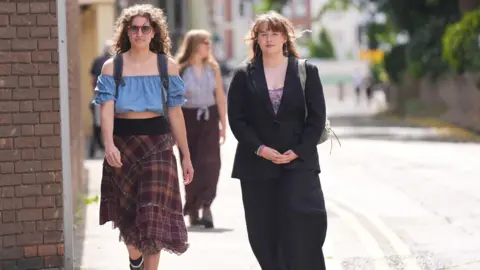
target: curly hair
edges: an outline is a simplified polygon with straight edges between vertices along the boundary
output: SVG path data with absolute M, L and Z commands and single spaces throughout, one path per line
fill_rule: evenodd
M 148 19 L 152 27 L 155 34 L 150 43 L 149 47 L 151 52 L 158 53 L 163 53 L 170 56 L 171 43 L 166 18 L 162 9 L 154 7 L 153 5 L 147 4 L 142 4 L 138 5 L 134 5 L 123 10 L 121 14 L 117 19 L 115 27 L 116 31 L 115 40 L 115 51 L 118 53 L 123 53 L 127 51 L 132 47 L 128 35 L 128 26 L 130 26 L 134 18 L 138 16 L 144 17 Z
M 267 29 L 275 32 L 279 32 L 283 34 L 287 39 L 286 44 L 284 47 L 284 56 L 293 56 L 299 59 L 299 55 L 296 49 L 294 41 L 297 37 L 293 26 L 291 22 L 286 18 L 280 14 L 274 11 L 270 11 L 259 15 L 255 20 L 247 35 L 246 40 L 250 43 L 250 47 L 249 60 L 252 62 L 259 58 L 262 53 L 258 43 L 258 37 L 260 30 L 264 30 L 263 29 L 266 24 Z

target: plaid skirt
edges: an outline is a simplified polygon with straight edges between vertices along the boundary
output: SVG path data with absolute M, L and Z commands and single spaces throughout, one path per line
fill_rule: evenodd
M 176 160 L 173 151 L 174 142 L 172 135 L 168 134 L 156 135 L 114 136 L 114 142 L 122 156 L 122 168 L 112 168 L 105 159 L 103 163 L 103 174 L 101 186 L 100 219 L 100 226 L 111 220 L 114 228 L 118 228 L 120 232 L 120 240 L 135 247 L 146 255 L 158 253 L 163 250 L 180 255 L 188 249 L 188 240 L 186 227 L 182 211 L 182 206 Z

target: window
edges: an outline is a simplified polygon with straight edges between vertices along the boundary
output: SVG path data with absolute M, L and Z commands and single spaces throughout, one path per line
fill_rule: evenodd
M 291 18 L 292 14 L 292 11 L 291 4 L 289 3 L 283 7 L 282 12 L 283 15 L 288 18 Z
M 241 0 L 239 4 L 239 16 L 242 17 L 245 15 L 245 4 L 243 0 Z
M 299 17 L 303 17 L 307 15 L 307 1 L 305 0 L 296 0 L 294 1 L 295 11 L 295 16 Z
M 178 0 L 174 2 L 174 23 L 175 27 L 181 27 L 182 25 L 182 3 L 183 5 L 182 1 L 178 1 Z
M 222 19 L 225 15 L 225 8 L 224 1 L 215 1 L 215 7 L 214 5 L 215 15 L 218 17 Z

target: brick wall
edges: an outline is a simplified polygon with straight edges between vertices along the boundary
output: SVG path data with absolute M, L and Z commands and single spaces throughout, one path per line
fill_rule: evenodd
M 63 228 L 61 151 L 59 102 L 56 4 L 54 0 L 2 0 L 0 4 L 0 270 L 27 269 L 45 269 L 61 267 L 63 262 Z M 80 169 L 83 152 L 79 141 L 82 135 L 77 126 L 72 131 L 72 157 L 72 167 L 75 171 L 73 183 L 81 183 L 77 180 L 83 176 Z M 77 88 L 70 88 L 71 99 L 77 99 L 80 94 Z M 71 110 L 72 119 L 78 119 L 81 115 L 79 108 Z M 72 79 L 78 69 L 72 62 L 69 71 Z M 75 14 L 70 14 L 69 25 L 75 22 Z M 72 49 L 68 52 L 73 55 L 79 54 Z

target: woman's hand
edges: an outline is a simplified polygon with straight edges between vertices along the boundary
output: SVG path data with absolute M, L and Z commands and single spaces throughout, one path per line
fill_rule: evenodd
M 107 161 L 110 166 L 118 168 L 122 166 L 121 159 L 121 154 L 117 147 L 113 144 L 108 144 L 110 145 L 106 145 L 105 150 L 105 156 Z
M 265 146 L 261 149 L 260 153 L 260 156 L 277 164 L 279 163 L 283 156 L 276 150 L 272 148 Z
M 221 145 L 225 143 L 226 137 L 226 132 L 225 128 L 222 127 L 220 130 L 220 143 Z
M 260 156 L 266 159 L 271 161 L 276 164 L 285 164 L 289 163 L 299 157 L 297 155 L 291 150 L 286 151 L 285 153 L 281 154 L 276 150 L 266 146 L 264 146 L 260 152 Z
M 187 185 L 191 183 L 193 179 L 194 173 L 194 171 L 191 160 L 189 157 L 184 157 L 182 161 L 182 165 L 184 181 L 184 184 Z
M 298 158 L 298 155 L 291 150 L 289 150 L 284 153 L 283 154 L 279 161 L 277 161 L 281 164 L 284 164 L 289 163 L 294 160 Z

